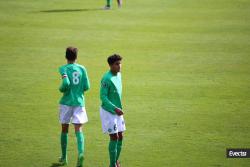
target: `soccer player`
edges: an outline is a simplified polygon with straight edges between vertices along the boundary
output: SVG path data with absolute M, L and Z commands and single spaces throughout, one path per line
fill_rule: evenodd
M 106 10 L 112 9 L 111 8 L 111 6 L 112 0 L 106 0 L 106 2 L 107 2 L 105 7 L 103 8 Z M 117 0 L 118 6 L 120 9 L 122 5 L 122 0 Z
M 109 147 L 110 167 L 120 167 L 119 157 L 121 152 L 123 139 L 123 133 L 126 129 L 124 120 L 121 100 L 122 92 L 122 85 L 120 69 L 121 69 L 121 62 L 122 58 L 119 54 L 115 54 L 107 58 L 110 69 L 107 73 L 105 73 L 101 81 L 100 98 L 102 103 L 100 109 L 100 113 L 102 124 L 102 128 L 104 133 L 109 134 L 110 138 Z
M 88 121 L 87 114 L 85 108 L 84 92 L 90 89 L 90 85 L 87 73 L 85 67 L 76 63 L 78 49 L 73 47 L 68 47 L 66 50 L 66 54 L 67 64 L 60 67 L 59 70 L 62 80 L 59 90 L 63 93 L 63 95 L 60 101 L 59 113 L 59 117 L 62 128 L 61 135 L 61 148 L 62 154 L 59 160 L 60 165 L 67 165 L 68 161 L 67 160 L 67 152 L 68 134 L 68 130 L 70 122 L 74 125 L 77 142 L 78 157 L 77 162 L 77 167 L 82 167 L 84 159 L 84 135 L 82 131 L 82 125 Z

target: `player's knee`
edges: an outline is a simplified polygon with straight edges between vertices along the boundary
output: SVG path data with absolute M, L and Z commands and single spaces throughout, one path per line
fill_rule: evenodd
M 82 130 L 82 124 L 77 124 L 73 125 L 75 126 L 75 132 L 78 132 Z
M 118 140 L 118 134 L 116 133 L 114 134 L 110 134 L 110 140 Z
M 68 129 L 62 129 L 62 133 L 68 133 Z
M 118 132 L 118 140 L 122 140 L 123 138 L 123 133 L 122 132 Z
M 62 132 L 64 133 L 68 133 L 68 129 L 69 125 L 67 124 L 62 124 Z

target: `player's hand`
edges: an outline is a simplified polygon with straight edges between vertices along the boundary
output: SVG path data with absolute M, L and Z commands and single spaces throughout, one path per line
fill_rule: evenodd
M 116 107 L 115 111 L 118 116 L 119 116 L 123 115 L 123 113 L 121 109 L 117 108 Z

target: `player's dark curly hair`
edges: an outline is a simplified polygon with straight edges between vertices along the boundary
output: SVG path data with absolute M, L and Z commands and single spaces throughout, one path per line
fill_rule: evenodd
M 111 65 L 115 63 L 117 61 L 121 61 L 122 59 L 122 57 L 118 54 L 114 54 L 110 56 L 109 56 L 107 60 L 108 64 Z
M 73 61 L 77 59 L 77 57 L 78 49 L 74 47 L 69 47 L 67 48 L 66 49 L 66 59 L 70 61 Z

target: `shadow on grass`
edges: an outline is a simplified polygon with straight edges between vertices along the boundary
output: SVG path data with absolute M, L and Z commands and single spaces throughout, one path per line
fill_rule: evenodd
M 50 167 L 59 167 L 64 166 L 62 164 L 58 163 L 52 163 Z
M 84 12 L 93 11 L 104 10 L 101 8 L 95 8 L 91 9 L 59 9 L 45 10 L 40 11 L 40 12 L 45 13 L 53 13 L 68 12 Z

